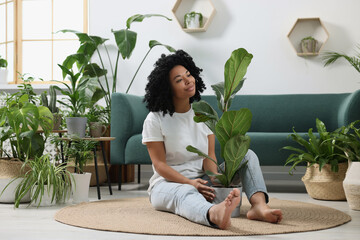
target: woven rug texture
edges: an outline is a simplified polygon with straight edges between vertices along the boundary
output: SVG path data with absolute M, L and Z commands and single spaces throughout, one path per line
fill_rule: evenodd
M 230 228 L 226 230 L 222 230 L 209 227 L 198 224 L 171 213 L 156 211 L 151 205 L 148 198 L 134 198 L 126 199 L 108 200 L 84 203 L 66 207 L 58 211 L 55 216 L 55 220 L 65 224 L 85 228 L 108 231 L 132 233 L 158 235 L 195 236 L 228 236 L 259 235 L 276 234 L 319 230 L 338 226 L 351 220 L 350 216 L 338 210 L 331 208 L 313 204 L 293 201 L 275 199 L 275 198 L 270 199 L 269 206 L 273 208 L 280 208 L 283 213 L 283 219 L 281 223 L 275 224 L 265 222 L 250 220 L 246 219 L 246 213 L 250 208 L 249 202 L 244 198 L 240 211 L 242 216 L 236 218 L 232 218 Z

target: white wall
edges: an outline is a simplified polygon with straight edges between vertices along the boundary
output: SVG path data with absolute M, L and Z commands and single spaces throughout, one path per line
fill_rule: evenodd
M 304 93 L 332 93 L 351 92 L 359 88 L 360 76 L 358 72 L 348 64 L 342 61 L 324 69 L 321 56 L 306 58 L 298 57 L 290 44 L 287 36 L 297 18 L 320 17 L 330 35 L 328 41 L 323 48 L 323 52 L 330 50 L 353 55 L 356 44 L 360 44 L 360 32 L 359 28 L 360 20 L 360 1 L 354 0 L 212 0 L 217 12 L 211 24 L 206 32 L 194 33 L 189 34 L 182 31 L 175 20 L 169 22 L 161 18 L 154 18 L 146 19 L 141 23 L 133 23 L 131 30 L 138 32 L 138 40 L 137 45 L 130 60 L 120 60 L 119 73 L 118 91 L 124 92 L 140 62 L 148 49 L 148 41 L 154 39 L 178 49 L 184 49 L 193 57 L 197 65 L 204 69 L 203 78 L 208 88 L 205 93 L 212 94 L 210 85 L 223 80 L 224 65 L 233 50 L 242 47 L 252 53 L 254 57 L 246 75 L 247 81 L 239 94 L 281 94 Z M 174 18 L 171 10 L 176 0 L 90 0 L 90 34 L 112 39 L 108 43 L 113 46 L 114 40 L 111 29 L 118 30 L 124 28 L 126 19 L 135 14 L 159 13 Z M 163 47 L 156 47 L 150 54 L 139 73 L 130 93 L 139 95 L 143 95 L 148 76 L 152 69 L 155 62 L 160 55 L 168 52 Z M 114 46 L 109 47 L 114 50 Z

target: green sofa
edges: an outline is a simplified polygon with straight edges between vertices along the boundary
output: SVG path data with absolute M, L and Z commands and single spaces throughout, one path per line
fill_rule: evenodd
M 316 129 L 315 122 L 316 117 L 322 120 L 330 131 L 348 124 L 353 121 L 360 119 L 360 90 L 353 93 L 331 94 L 304 94 L 282 95 L 237 95 L 233 100 L 231 109 L 249 108 L 253 115 L 251 127 L 248 134 L 251 138 L 251 144 L 250 148 L 258 155 L 261 165 L 266 166 L 283 166 L 289 154 L 287 150 L 279 150 L 287 145 L 297 146 L 288 136 L 292 133 L 293 126 L 299 134 L 305 135 L 309 128 Z M 111 164 L 117 165 L 137 164 L 139 168 L 138 181 L 140 181 L 140 164 L 151 164 L 146 147 L 141 143 L 143 122 L 149 112 L 143 102 L 143 97 L 120 93 L 115 93 L 112 95 L 111 118 L 111 136 L 117 138 L 111 144 Z M 208 102 L 219 113 L 215 95 L 205 95 L 201 98 Z M 216 146 L 216 154 L 219 161 L 221 161 L 219 144 L 217 141 Z M 121 176 L 119 176 L 119 189 L 121 189 Z

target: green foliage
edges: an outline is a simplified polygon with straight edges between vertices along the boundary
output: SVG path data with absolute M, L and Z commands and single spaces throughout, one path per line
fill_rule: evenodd
M 95 78 L 100 88 L 105 100 L 109 122 L 110 120 L 111 94 L 118 91 L 116 89 L 118 78 L 118 67 L 120 56 L 121 55 L 124 60 L 129 59 L 136 45 L 137 37 L 137 33 L 130 30 L 131 24 L 135 22 L 142 22 L 145 18 L 156 17 L 161 17 L 170 21 L 172 20 L 160 14 L 147 14 L 143 15 L 137 14 L 127 19 L 126 28 L 119 30 L 112 30 L 113 36 L 114 36 L 117 48 L 117 55 L 115 61 L 112 61 L 108 51 L 107 45 L 104 43 L 109 39 L 105 39 L 98 36 L 94 36 L 72 30 L 62 30 L 59 32 L 70 32 L 76 34 L 80 42 L 80 46 L 76 54 L 68 56 L 63 65 L 70 69 L 76 62 L 78 68 L 83 65 L 84 67 L 81 71 L 83 75 L 91 78 Z M 138 72 L 149 53 L 156 46 L 163 46 L 171 52 L 176 51 L 171 47 L 154 40 L 149 41 L 149 49 L 136 71 L 126 91 L 127 94 Z M 105 67 L 103 55 L 99 50 L 104 47 L 110 66 L 112 79 L 109 79 L 107 75 L 108 71 Z M 91 60 L 96 51 L 101 67 L 96 63 Z M 112 80 L 112 86 L 110 89 L 110 83 Z
M 15 208 L 18 208 L 21 200 L 27 193 L 31 192 L 31 200 L 29 204 L 36 202 L 38 203 L 37 207 L 39 207 L 41 203 L 44 193 L 46 187 L 49 193 L 51 187 L 53 190 L 51 197 L 51 202 L 62 202 L 66 200 L 70 197 L 71 183 L 71 177 L 70 173 L 66 169 L 66 165 L 62 165 L 58 166 L 54 165 L 50 160 L 49 155 L 43 155 L 34 159 L 28 160 L 23 164 L 22 169 L 30 169 L 24 173 L 26 174 L 21 175 L 10 182 L 4 189 L 1 194 L 5 191 L 5 190 L 14 180 L 18 179 L 22 179 L 20 183 L 16 188 L 15 193 Z
M 337 61 L 338 59 L 343 58 L 349 63 L 360 73 L 360 52 L 356 52 L 356 55 L 352 57 L 349 56 L 345 54 L 334 52 L 326 52 L 323 56 L 323 61 L 325 61 L 324 67 L 325 66 L 327 66 Z M 357 48 L 360 50 L 360 44 Z
M 332 132 L 328 132 L 325 125 L 322 121 L 317 118 L 316 121 L 316 126 L 318 135 L 314 134 L 312 127 L 308 131 L 307 137 L 302 137 L 293 129 L 294 133 L 290 135 L 293 140 L 303 147 L 302 148 L 298 148 L 290 146 L 286 146 L 281 149 L 289 150 L 295 152 L 290 155 L 287 159 L 285 165 L 293 164 L 289 172 L 291 175 L 298 164 L 303 163 L 308 163 L 308 166 L 312 166 L 314 164 L 319 164 L 319 170 L 321 171 L 322 167 L 326 164 L 330 164 L 332 172 L 337 172 L 339 163 L 346 161 L 347 158 L 342 149 L 346 146 L 345 141 L 347 141 L 347 135 L 350 128 L 343 127 L 336 130 Z
M 43 106 L 37 106 L 33 103 L 29 102 L 29 96 L 26 94 L 22 95 L 13 95 L 7 99 L 5 107 L 0 108 L 0 138 L 2 142 L 9 139 L 12 151 L 12 157 L 17 158 L 23 161 L 29 158 L 40 157 L 43 153 L 45 142 L 51 131 L 53 126 L 53 116 L 49 109 Z M 40 125 L 41 126 L 45 134 L 36 133 Z M 8 153 L 5 154 L 11 157 Z
M 69 146 L 67 147 L 66 148 L 64 152 L 66 156 L 73 159 L 75 163 L 75 171 L 78 173 L 82 174 L 84 170 L 84 166 L 86 165 L 87 161 L 93 159 L 93 151 L 97 143 L 96 141 L 84 140 L 82 139 L 72 138 Z
M 338 140 L 342 143 L 336 147 L 343 151 L 348 160 L 353 161 L 360 161 L 360 130 L 359 126 L 360 120 L 358 120 L 351 123 L 347 126 L 345 126 L 339 129 L 339 133 L 343 136 Z
M 8 64 L 7 60 L 2 58 L 0 54 L 0 68 L 6 68 Z
M 47 97 L 47 93 L 46 91 L 42 93 L 41 94 L 41 104 L 46 107 L 53 113 L 57 113 L 59 112 L 59 108 L 56 105 L 56 100 L 57 96 L 56 91 L 53 85 L 52 84 L 49 88 L 50 100 L 50 104 Z
M 211 86 L 216 93 L 219 108 L 224 112 L 220 119 L 215 111 L 209 104 L 204 101 L 193 103 L 193 107 L 195 114 L 194 121 L 199 122 L 204 122 L 216 136 L 220 143 L 221 149 L 221 155 L 224 159 L 225 163 L 225 170 L 218 175 L 207 171 L 207 175 L 214 175 L 220 182 L 223 186 L 227 187 L 231 186 L 234 175 L 240 169 L 244 167 L 246 163 L 240 164 L 248 150 L 250 145 L 250 138 L 245 135 L 251 125 L 252 115 L 249 109 L 244 108 L 236 111 L 228 111 L 231 105 L 231 101 L 235 95 L 241 88 L 243 84 L 245 74 L 253 56 L 244 49 L 240 48 L 232 52 L 231 56 L 225 65 L 225 81 Z M 204 153 L 192 146 L 188 146 L 187 150 L 209 159 L 218 164 L 214 159 L 212 159 Z
M 103 123 L 107 122 L 106 115 L 107 117 L 107 111 L 103 106 L 97 105 L 93 105 L 86 114 L 85 116 L 86 116 L 89 123 L 92 122 L 99 122 Z

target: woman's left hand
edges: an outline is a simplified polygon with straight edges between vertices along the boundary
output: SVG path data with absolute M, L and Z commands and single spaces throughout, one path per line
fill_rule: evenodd
M 204 196 L 207 201 L 212 202 L 214 199 L 215 198 L 214 189 L 206 185 L 207 183 L 207 181 L 200 178 L 195 179 L 191 180 L 191 185 L 192 185 Z

